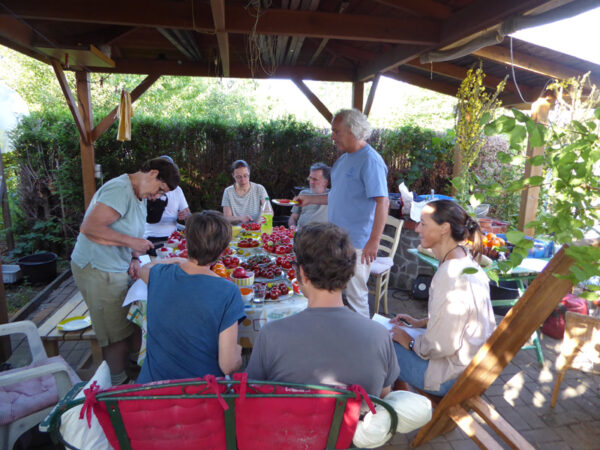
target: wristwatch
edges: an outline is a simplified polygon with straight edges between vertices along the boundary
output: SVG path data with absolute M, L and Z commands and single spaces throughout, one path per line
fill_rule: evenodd
M 408 345 L 408 348 L 409 350 L 414 352 L 414 348 L 415 340 L 413 339 L 412 338 Z

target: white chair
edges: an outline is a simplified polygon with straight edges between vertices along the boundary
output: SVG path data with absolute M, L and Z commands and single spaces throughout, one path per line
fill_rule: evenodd
M 26 431 L 40 423 L 50 412 L 58 402 L 60 398 L 64 397 L 77 382 L 81 381 L 69 365 L 59 356 L 48 358 L 34 322 L 28 321 L 18 322 L 0 325 L 0 336 L 4 336 L 16 334 L 25 334 L 31 355 L 31 362 L 28 366 L 0 372 L 0 448 L 11 450 L 19 437 Z
M 382 235 L 378 251 L 378 258 L 371 264 L 370 271 L 370 275 L 375 277 L 375 283 L 374 290 L 369 289 L 369 293 L 374 295 L 375 302 L 374 305 L 374 313 L 378 313 L 381 299 L 383 296 L 384 304 L 384 313 L 388 315 L 388 286 L 391 269 L 394 264 L 394 258 L 399 242 L 402 228 L 404 222 L 391 216 L 387 216 L 386 225 L 393 228 L 392 236 Z

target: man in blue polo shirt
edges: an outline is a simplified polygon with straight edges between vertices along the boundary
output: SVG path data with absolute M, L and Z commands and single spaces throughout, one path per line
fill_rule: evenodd
M 376 259 L 380 239 L 386 222 L 389 206 L 387 180 L 387 168 L 383 159 L 366 141 L 370 137 L 371 129 L 366 117 L 356 109 L 338 111 L 332 122 L 332 139 L 342 154 L 334 164 L 331 171 L 331 190 L 328 195 L 316 196 L 300 195 L 297 199 L 301 200 L 303 206 L 310 204 L 328 204 L 328 220 L 348 232 L 357 253 L 357 260 L 354 276 L 345 288 L 348 302 L 353 309 L 364 316 L 369 317 L 368 293 L 367 282 L 370 270 L 370 263 Z

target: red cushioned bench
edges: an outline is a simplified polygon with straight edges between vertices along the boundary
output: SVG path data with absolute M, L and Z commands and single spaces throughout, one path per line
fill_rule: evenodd
M 116 449 L 194 449 L 203 448 L 226 449 L 342 449 L 351 447 L 363 400 L 373 410 L 373 402 L 382 405 L 391 416 L 390 434 L 395 433 L 398 418 L 393 408 L 381 399 L 369 395 L 359 386 L 351 386 L 346 389 L 309 385 L 247 381 L 244 374 L 236 374 L 233 381 L 211 377 L 115 387 L 100 391 L 86 389 L 85 398 L 73 400 L 77 387 L 65 397 L 44 423 L 54 439 L 70 447 L 63 439 L 59 431 L 61 415 L 71 408 L 84 404 L 80 415 L 84 421 L 93 410 L 110 444 Z

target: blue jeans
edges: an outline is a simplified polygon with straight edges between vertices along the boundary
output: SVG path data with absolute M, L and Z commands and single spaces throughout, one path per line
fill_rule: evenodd
M 440 389 L 437 391 L 428 390 L 424 389 L 424 380 L 425 374 L 430 360 L 423 359 L 414 352 L 405 348 L 394 341 L 394 346 L 400 369 L 399 379 L 416 388 L 434 395 L 441 396 L 445 395 L 450 389 L 456 380 L 456 378 L 447 381 L 440 385 Z

